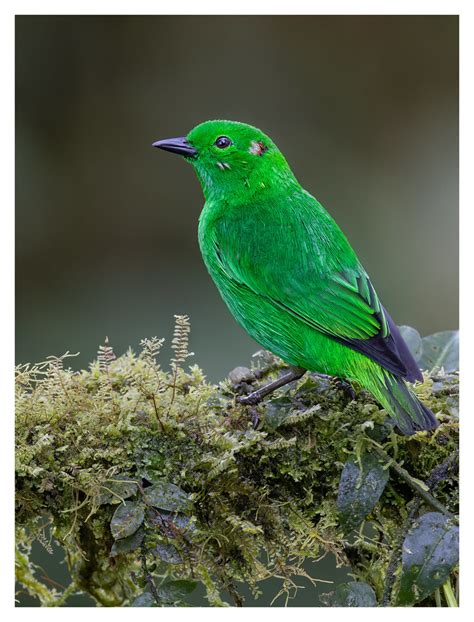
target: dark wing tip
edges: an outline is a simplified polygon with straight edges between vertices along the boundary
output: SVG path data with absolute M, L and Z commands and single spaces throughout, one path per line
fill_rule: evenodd
M 381 334 L 365 339 L 337 339 L 342 343 L 367 356 L 398 377 L 405 378 L 408 382 L 423 381 L 423 376 L 421 371 L 408 348 L 398 328 L 389 314 L 382 305 L 381 310 L 385 317 L 389 330 L 389 335 L 385 337 Z
M 413 382 L 417 381 L 423 382 L 423 376 L 420 369 L 401 334 L 399 329 L 387 311 L 382 307 L 385 316 L 387 320 L 392 338 L 400 360 L 404 365 L 406 369 L 406 372 L 404 376 L 409 382 Z

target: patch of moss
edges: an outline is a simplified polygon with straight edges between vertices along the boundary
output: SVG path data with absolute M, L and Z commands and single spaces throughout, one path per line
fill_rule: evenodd
M 237 585 L 244 581 L 257 596 L 261 580 L 278 576 L 283 594 L 294 596 L 296 575 L 307 576 L 303 561 L 334 553 L 339 563 L 350 564 L 356 577 L 370 584 L 379 598 L 384 590 L 385 574 L 414 490 L 392 474 L 383 495 L 367 519 L 372 529 L 370 538 L 363 529 L 349 537 L 342 529 L 336 505 L 341 470 L 348 459 L 379 446 L 418 480 L 425 481 L 434 468 L 458 449 L 457 399 L 458 375 L 438 372 L 435 378 L 428 376 L 414 389 L 438 416 L 441 424 L 434 433 L 421 432 L 410 438 L 395 435 L 385 413 L 366 392 L 356 389 L 355 399 L 329 378 L 310 374 L 263 403 L 252 413 L 236 401 L 237 393 L 258 381 L 275 378 L 283 364 L 268 354 L 243 374 L 241 383 L 227 379 L 219 385 L 210 385 L 197 365 L 186 368 L 188 320 L 178 316 L 173 342 L 174 354 L 169 372 L 157 362 L 163 340 L 142 340 L 140 354 L 129 352 L 117 358 L 107 343 L 89 369 L 76 372 L 66 367 L 68 355 L 36 365 L 22 365 L 17 368 L 16 444 L 18 581 L 46 607 L 64 603 L 65 596 L 37 579 L 29 557 L 32 540 L 45 541 L 44 526 L 49 525 L 53 537 L 64 549 L 73 584 L 67 590 L 87 592 L 102 606 L 129 606 L 145 592 L 157 604 L 183 604 L 188 582 L 202 581 L 210 606 L 224 606 L 224 592 L 231 595 L 235 604 L 243 604 Z M 457 478 L 451 475 L 438 487 L 436 497 L 452 514 L 457 512 Z M 143 519 L 136 529 L 125 524 L 127 536 L 115 540 L 111 530 L 111 518 L 132 520 L 125 510 L 117 515 L 117 507 L 133 508 Z M 170 498 L 178 489 L 181 501 L 170 507 Z M 163 497 L 155 498 L 147 490 L 156 485 Z

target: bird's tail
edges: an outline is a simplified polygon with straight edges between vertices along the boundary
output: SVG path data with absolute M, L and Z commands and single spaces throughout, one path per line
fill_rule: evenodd
M 378 387 L 377 396 L 383 406 L 392 417 L 400 431 L 406 435 L 411 435 L 420 430 L 431 430 L 435 428 L 439 425 L 432 411 L 419 401 L 419 400 L 408 387 L 404 380 L 393 375 L 387 373 Z

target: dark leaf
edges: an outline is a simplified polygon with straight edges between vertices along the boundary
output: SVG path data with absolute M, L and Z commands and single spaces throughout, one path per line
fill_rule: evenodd
M 366 431 L 367 436 L 372 439 L 379 443 L 385 440 L 390 434 L 393 429 L 394 425 L 390 420 L 386 420 L 386 421 L 380 424 L 378 423 L 374 423 L 373 428 L 367 428 Z
M 459 529 L 443 514 L 435 512 L 429 512 L 420 517 L 412 527 L 408 533 L 403 544 L 402 561 L 402 572 L 398 600 L 398 605 L 411 605 L 424 599 L 447 580 L 452 569 L 458 561 L 459 537 Z
M 158 595 L 166 601 L 171 602 L 180 601 L 186 598 L 197 586 L 197 582 L 192 580 L 174 580 L 163 583 L 158 589 Z
M 362 473 L 359 467 L 359 464 L 352 459 L 347 462 L 344 466 L 339 485 L 337 504 L 342 526 L 347 530 L 356 529 L 373 508 L 382 494 L 388 479 L 388 469 L 384 469 L 375 456 L 367 453 L 361 457 Z
M 292 401 L 287 397 L 281 397 L 270 400 L 266 403 L 265 422 L 272 429 L 276 429 L 281 425 L 290 414 L 293 407 Z
M 459 397 L 457 396 L 449 396 L 446 400 L 446 408 L 448 412 L 448 414 L 454 417 L 459 418 Z
M 166 563 L 174 564 L 178 564 L 182 562 L 182 559 L 176 547 L 172 544 L 160 544 L 162 543 L 156 545 L 155 549 L 151 552 L 156 556 Z
M 151 486 L 144 489 L 144 499 L 148 504 L 160 509 L 172 512 L 180 510 L 185 510 L 189 508 L 190 503 L 188 495 L 181 489 L 177 486 L 171 483 L 162 481 L 156 483 Z
M 423 349 L 422 339 L 418 331 L 412 327 L 406 326 L 400 326 L 399 328 L 402 336 L 415 360 L 418 362 L 422 355 Z
M 145 480 L 151 484 L 158 481 L 162 480 L 162 471 L 149 466 L 144 468 L 140 472 L 140 476 Z M 154 455 L 155 459 L 158 456 Z
M 142 523 L 144 519 L 144 509 L 142 504 L 135 501 L 125 501 L 124 503 L 118 506 L 112 518 L 110 527 L 114 539 L 121 539 L 129 536 L 135 533 Z
M 339 585 L 335 591 L 323 594 L 320 597 L 321 602 L 326 606 L 331 607 L 377 607 L 375 592 L 367 583 L 354 581 Z
M 159 511 L 149 510 L 147 513 L 147 521 L 153 525 L 157 526 L 161 532 L 169 538 L 175 538 L 195 529 L 194 522 L 188 517 L 182 514 L 163 511 Z
M 423 338 L 422 342 L 423 346 L 422 356 L 418 362 L 421 368 L 430 371 L 436 368 L 443 368 L 447 372 L 455 371 L 459 369 L 459 331 L 443 331 Z
M 140 595 L 132 602 L 131 607 L 156 607 L 157 604 L 154 598 L 150 592 L 145 592 Z
M 136 532 L 129 536 L 115 541 L 113 545 L 111 550 L 110 557 L 114 557 L 118 555 L 127 553 L 136 549 L 140 546 L 143 541 L 144 537 L 144 532 L 142 528 L 139 528 Z
M 126 474 L 120 474 L 113 477 L 110 481 L 106 481 L 104 485 L 101 489 L 101 491 L 96 500 L 97 505 L 121 503 L 122 500 L 128 498 L 136 493 L 138 489 L 137 484 Z
M 191 519 L 186 516 L 182 514 L 173 514 L 169 516 L 169 520 L 179 529 L 184 532 L 185 531 L 190 531 L 196 528 Z

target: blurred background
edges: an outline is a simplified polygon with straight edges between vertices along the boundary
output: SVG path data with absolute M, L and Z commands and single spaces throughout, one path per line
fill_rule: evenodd
M 219 296 L 201 260 L 197 242 L 197 222 L 204 199 L 192 169 L 183 160 L 151 148 L 153 140 L 186 134 L 194 125 L 211 118 L 235 119 L 256 125 L 269 134 L 282 149 L 300 182 L 326 206 L 348 237 L 365 266 L 383 302 L 398 324 L 410 324 L 424 334 L 458 327 L 458 20 L 456 16 L 23 16 L 16 19 L 16 352 L 18 362 L 34 361 L 67 351 L 82 353 L 72 364 L 78 368 L 91 361 L 106 335 L 118 354 L 147 336 L 171 337 L 174 313 L 187 313 L 192 321 L 191 348 L 211 381 L 217 381 L 238 365 L 245 365 L 259 346 L 238 327 Z

